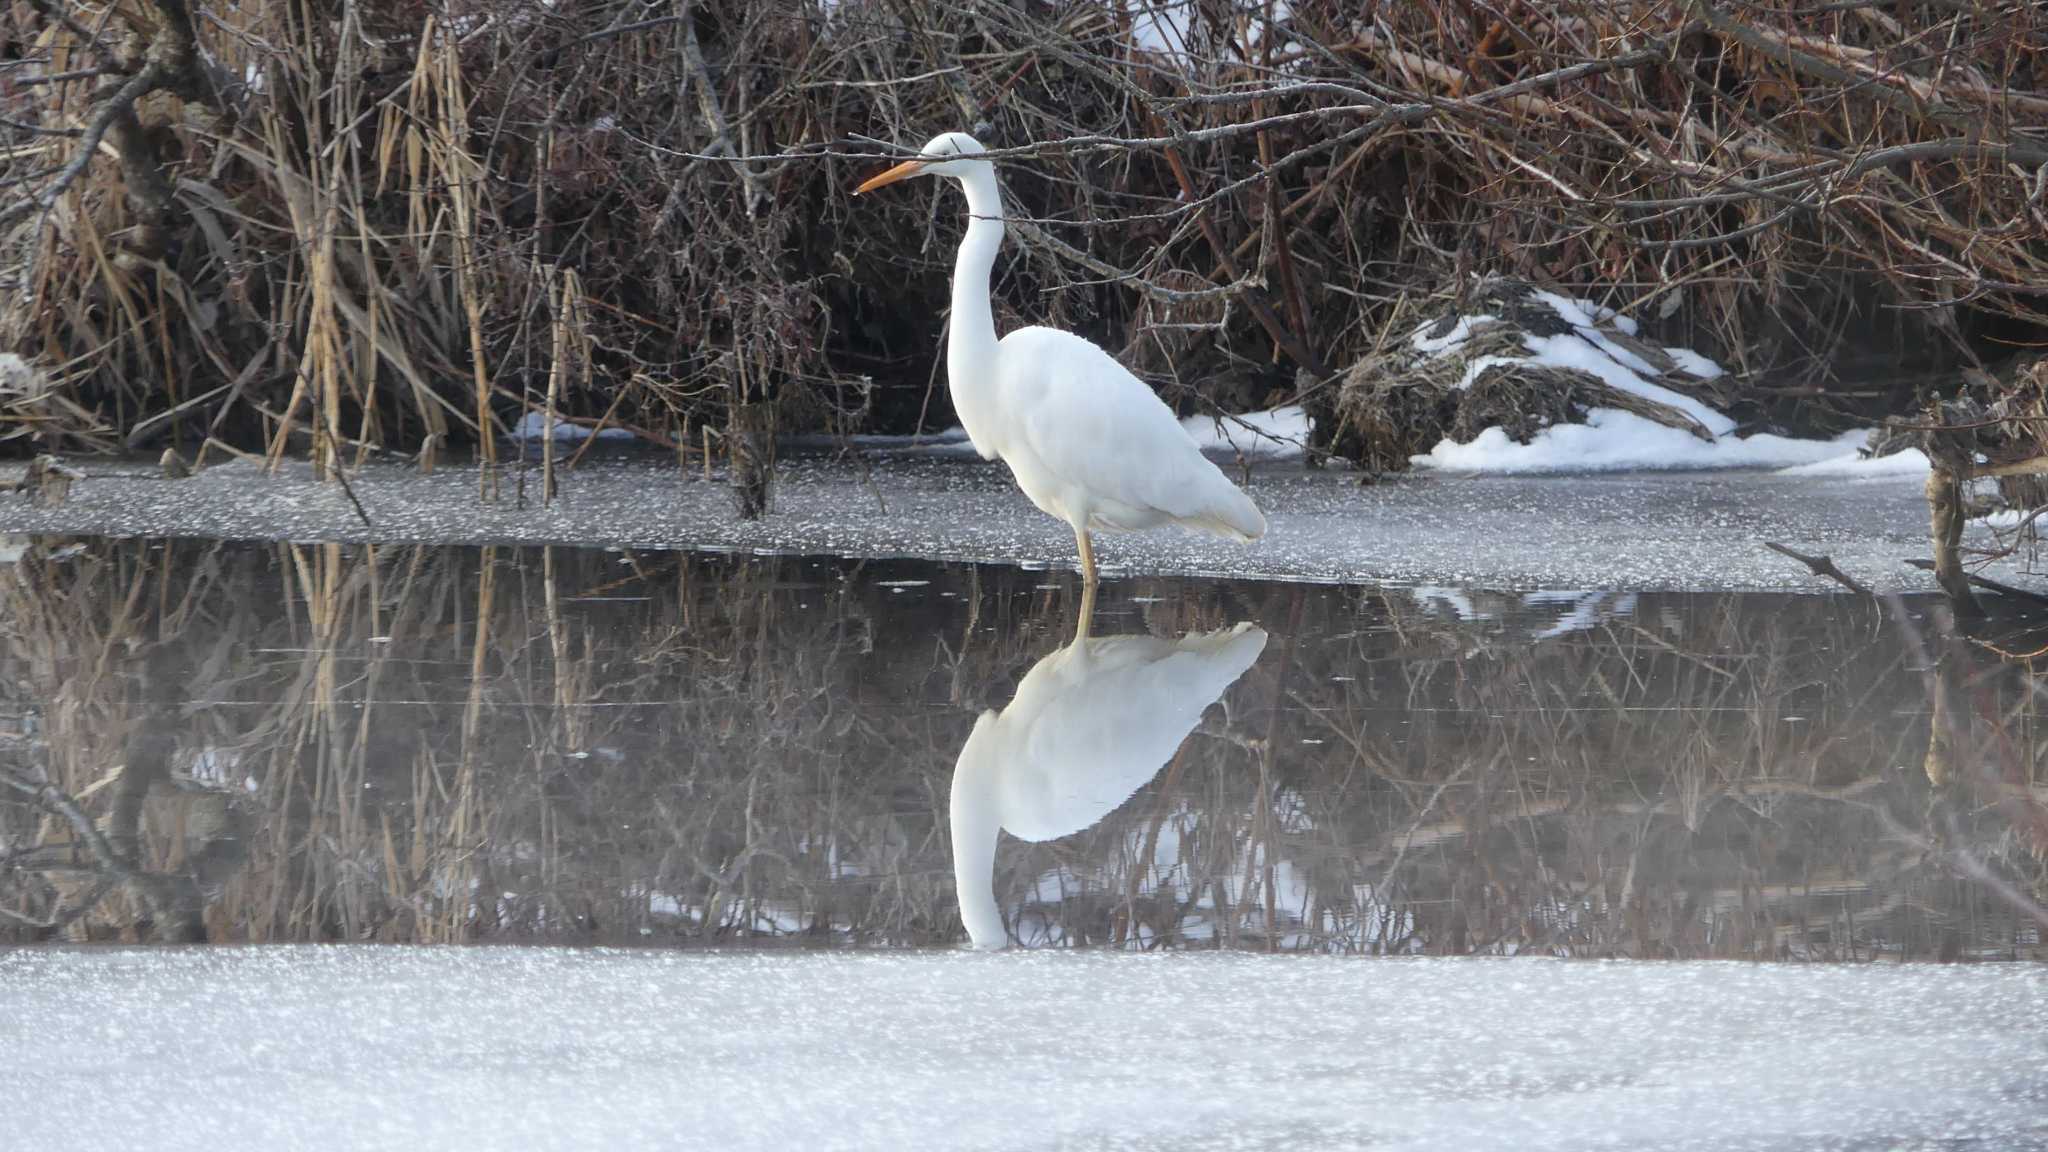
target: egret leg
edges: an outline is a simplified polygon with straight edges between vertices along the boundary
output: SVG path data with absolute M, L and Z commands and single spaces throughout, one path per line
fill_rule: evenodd
M 1081 618 L 1077 634 L 1077 639 L 1086 639 L 1090 633 L 1098 583 L 1098 578 L 1090 538 L 1085 529 L 1076 528 L 1076 536 L 1084 584 L 1080 612 Z

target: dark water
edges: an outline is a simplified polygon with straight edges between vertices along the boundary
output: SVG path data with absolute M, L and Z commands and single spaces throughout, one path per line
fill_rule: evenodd
M 1074 577 L 997 567 L 531 549 L 37 540 L 1 569 L 0 728 L 0 939 L 441 940 L 910 948 L 965 942 L 955 837 L 971 906 L 991 908 L 995 936 L 1030 945 L 1651 957 L 2040 959 L 2048 790 L 2027 637 L 2006 626 L 1962 634 L 1936 603 L 1805 596 L 1484 592 L 1147 579 L 1107 584 L 1082 645 Z M 1001 809 L 1011 832 L 994 839 L 993 863 L 973 866 L 973 834 Z M 956 763 L 980 802 L 953 820 Z

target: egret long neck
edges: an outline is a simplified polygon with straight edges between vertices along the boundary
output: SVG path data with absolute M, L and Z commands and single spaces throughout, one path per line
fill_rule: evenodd
M 948 380 L 957 415 L 978 445 L 985 445 L 998 422 L 994 410 L 997 337 L 993 321 L 990 289 L 992 268 L 1004 236 L 1000 190 L 992 164 L 973 164 L 960 180 L 967 202 L 970 219 L 966 234 L 958 250 L 952 290 L 948 346 Z
M 956 889 L 962 920 L 976 948 L 1001 949 L 1008 944 L 1008 935 L 994 892 L 994 864 L 1000 824 L 996 777 L 1001 765 L 991 761 L 987 744 L 995 722 L 995 713 L 985 711 L 956 764 L 950 800 L 950 819 Z

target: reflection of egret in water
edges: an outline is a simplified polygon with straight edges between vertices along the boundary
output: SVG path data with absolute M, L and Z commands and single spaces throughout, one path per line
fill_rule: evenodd
M 1030 842 L 1056 839 L 1089 828 L 1127 800 L 1168 761 L 1208 707 L 1257 660 L 1267 633 L 1247 622 L 1232 628 L 1171 641 L 1142 636 L 1079 639 L 1041 659 L 1026 675 L 1006 709 L 982 713 L 958 758 L 951 794 L 951 823 L 956 885 L 963 921 L 976 947 L 1001 948 L 1009 936 L 993 892 L 993 867 L 999 828 Z

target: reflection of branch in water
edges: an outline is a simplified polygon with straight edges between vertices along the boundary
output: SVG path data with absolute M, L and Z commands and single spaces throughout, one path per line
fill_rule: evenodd
M 1965 834 L 1952 810 L 1945 813 L 1946 847 L 1916 832 L 1896 820 L 1890 813 L 1879 810 L 1879 816 L 1893 836 L 1932 857 L 1949 862 L 1967 877 L 1982 885 L 2010 906 L 2043 928 L 2048 930 L 2048 908 L 2035 901 L 2005 878 L 1999 875 L 1974 853 L 1960 843 Z
M 1878 813 L 1894 835 L 1949 863 L 2022 915 L 2048 928 L 2048 910 L 1996 871 L 1970 849 L 1950 793 L 1957 788 L 1980 789 L 2027 808 L 2021 815 L 2040 818 L 2033 796 L 2007 787 L 1980 753 L 1979 742 L 1965 738 L 1976 733 L 1962 721 L 1956 709 L 1952 681 L 1958 674 L 1957 663 L 1966 663 L 1970 649 L 1956 644 L 1954 616 L 1937 616 L 1950 650 L 1938 660 L 1930 654 L 1924 639 L 1896 594 L 1885 598 L 1886 606 L 1911 652 L 1916 656 L 1932 706 L 1924 771 L 1933 790 L 1928 807 L 1928 822 L 1941 821 L 1935 835 L 1921 836 L 1905 828 L 1886 811 Z M 2038 683 L 2028 676 L 2028 688 L 2038 694 Z
M 40 765 L 26 768 L 0 765 L 0 783 L 28 797 L 32 803 L 65 821 L 78 841 L 86 846 L 94 867 L 94 884 L 79 902 L 39 923 L 16 913 L 9 915 L 42 930 L 55 931 L 68 927 L 96 907 L 117 885 L 124 886 L 146 903 L 168 937 L 180 940 L 204 939 L 203 927 L 199 926 L 196 894 L 187 899 L 188 878 L 143 870 L 136 862 L 133 837 L 121 835 L 123 808 L 118 805 L 114 819 L 115 836 L 104 833 L 74 797 L 53 785 Z M 139 806 L 132 811 L 139 822 Z M 137 769 L 126 767 L 123 775 Z

